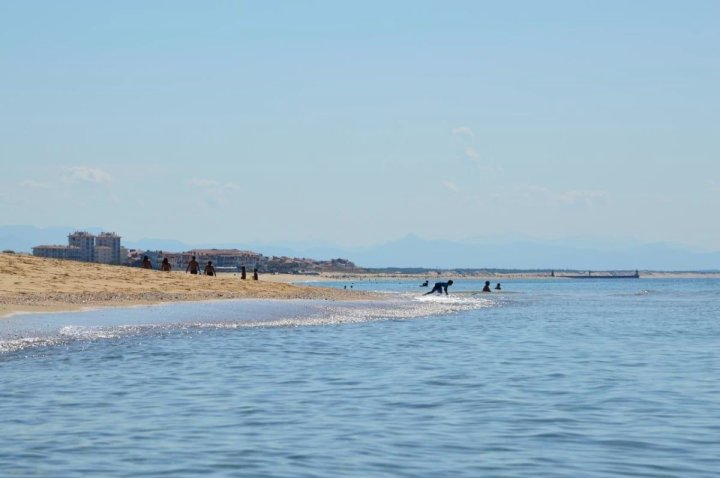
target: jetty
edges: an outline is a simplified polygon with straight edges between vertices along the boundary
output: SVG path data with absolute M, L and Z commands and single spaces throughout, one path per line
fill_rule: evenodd
M 585 274 L 570 274 L 556 275 L 554 269 L 551 273 L 551 277 L 577 279 L 636 279 L 640 278 L 639 271 L 636 269 L 634 273 L 607 271 L 589 271 Z

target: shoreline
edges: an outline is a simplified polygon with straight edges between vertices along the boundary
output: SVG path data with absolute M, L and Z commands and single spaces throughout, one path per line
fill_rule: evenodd
M 371 299 L 377 297 L 370 293 L 299 285 L 263 280 L 241 280 L 236 274 L 223 274 L 212 277 L 175 272 L 167 273 L 155 270 L 51 259 L 15 254 L 0 254 L 0 319 L 16 314 L 75 312 L 86 308 L 125 307 L 165 303 L 233 299 L 301 299 L 342 301 Z
M 182 271 L 166 273 L 161 271 L 36 257 L 23 254 L 0 253 L 0 319 L 19 314 L 75 312 L 91 308 L 128 307 L 168 303 L 234 299 L 301 299 L 342 301 L 380 299 L 377 294 L 355 290 L 304 285 L 316 282 L 366 282 L 396 280 L 438 281 L 450 278 L 457 280 L 536 280 L 559 281 L 573 279 L 560 275 L 551 278 L 546 272 L 479 272 L 436 271 L 412 274 L 400 273 L 360 273 L 326 272 L 318 274 L 262 274 L 259 281 L 243 280 L 236 273 L 222 273 L 214 277 L 187 274 Z M 720 279 L 720 272 L 674 272 L 640 271 L 640 279 Z

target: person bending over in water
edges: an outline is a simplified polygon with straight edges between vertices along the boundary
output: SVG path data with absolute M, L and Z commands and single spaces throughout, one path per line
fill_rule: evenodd
M 443 294 L 442 293 L 444 289 L 445 294 L 448 295 L 448 287 L 452 285 L 454 281 L 450 280 L 446 282 L 436 282 L 432 290 L 422 295 L 427 295 L 432 294 L 436 292 Z
M 210 276 L 216 276 L 215 269 L 212 264 L 212 261 L 208 261 L 207 265 L 205 266 L 204 271 L 205 275 Z
M 196 256 L 192 256 L 191 260 L 186 268 L 186 274 L 188 271 L 192 274 L 198 274 L 200 270 L 200 264 L 196 261 Z
M 490 285 L 490 281 L 485 281 L 485 284 L 482 290 L 482 292 L 491 292 Z
M 164 258 L 161 264 L 161 270 L 165 272 L 170 272 L 171 270 L 171 265 L 169 262 L 168 258 Z

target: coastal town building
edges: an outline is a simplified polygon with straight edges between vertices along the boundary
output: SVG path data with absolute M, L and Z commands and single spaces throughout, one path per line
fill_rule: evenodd
M 32 248 L 33 254 L 34 256 L 58 259 L 73 260 L 80 260 L 80 250 L 78 247 L 57 245 L 40 245 Z
M 243 265 L 250 270 L 260 266 L 264 260 L 264 255 L 250 251 L 244 251 L 236 249 L 194 249 L 189 251 L 176 253 L 166 252 L 162 253 L 162 258 L 167 258 L 174 270 L 185 270 L 193 255 L 201 265 L 205 265 L 208 261 L 212 261 L 215 268 L 218 272 L 232 272 L 239 271 Z
M 113 259 L 112 248 L 105 246 L 95 246 L 95 262 L 106 264 L 113 264 Z
M 102 232 L 98 237 L 86 231 L 77 231 L 68 235 L 68 246 L 56 245 L 40 245 L 32 248 L 34 256 L 89 262 L 98 262 L 108 264 L 121 264 L 121 254 L 120 237 L 114 233 Z
M 97 262 L 112 264 L 120 264 L 122 259 L 121 250 L 121 238 L 117 234 L 108 232 L 101 232 L 95 239 L 96 255 L 99 248 L 109 248 L 110 252 L 110 258 L 109 262 L 102 261 L 98 259 Z
M 256 267 L 261 273 L 293 273 L 348 272 L 356 270 L 355 264 L 347 259 L 316 260 L 307 258 L 281 257 L 269 257 L 257 252 L 237 249 L 194 249 L 183 252 L 171 252 L 158 250 L 128 249 L 121 246 L 121 237 L 113 232 L 101 232 L 98 236 L 85 231 L 77 231 L 68 235 L 68 245 L 41 245 L 33 247 L 33 256 L 109 264 L 120 264 L 137 267 L 141 265 L 144 256 L 148 256 L 153 269 L 158 269 L 163 260 L 167 258 L 173 271 L 184 271 L 194 255 L 203 268 L 208 261 L 212 261 L 216 271 L 237 273 L 244 266 L 250 275 Z
M 69 247 L 79 247 L 79 258 L 78 260 L 86 262 L 95 262 L 95 237 L 94 235 L 84 231 L 76 231 L 68 236 Z

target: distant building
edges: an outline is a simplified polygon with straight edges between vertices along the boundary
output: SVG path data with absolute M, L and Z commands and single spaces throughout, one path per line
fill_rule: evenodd
M 83 231 L 76 231 L 68 236 L 68 246 L 56 245 L 42 245 L 33 247 L 33 256 L 82 261 L 87 262 L 98 262 L 108 264 L 120 264 L 122 261 L 122 249 L 120 243 L 121 238 L 114 233 L 103 232 L 97 237 L 89 232 Z
M 174 270 L 180 270 L 184 271 L 192 257 L 195 256 L 197 261 L 202 265 L 206 264 L 208 261 L 212 261 L 217 271 L 239 271 L 242 266 L 251 269 L 262 263 L 264 256 L 258 253 L 249 251 L 244 251 L 236 249 L 195 249 L 190 251 L 177 253 L 163 253 L 162 257 L 168 259 Z
M 69 247 L 79 247 L 79 258 L 78 260 L 86 262 L 95 262 L 95 237 L 94 235 L 84 231 L 76 231 L 68 236 Z
M 79 247 L 55 245 L 40 245 L 32 248 L 34 256 L 58 259 L 73 260 L 80 260 L 80 251 Z
M 113 252 L 112 248 L 105 246 L 95 246 L 95 261 L 99 263 L 106 264 L 113 264 L 114 257 L 113 256 Z
M 110 249 L 111 258 L 109 262 L 102 261 L 97 258 L 97 262 L 112 264 L 120 264 L 122 261 L 122 255 L 120 241 L 121 237 L 114 233 L 103 232 L 95 238 L 96 255 L 98 249 L 102 247 L 106 247 Z

